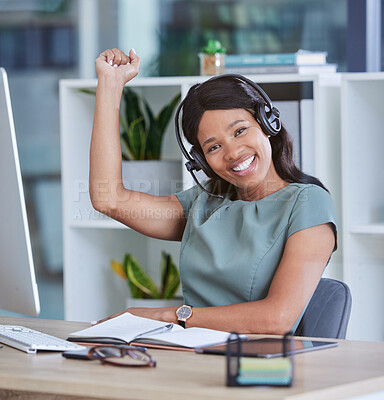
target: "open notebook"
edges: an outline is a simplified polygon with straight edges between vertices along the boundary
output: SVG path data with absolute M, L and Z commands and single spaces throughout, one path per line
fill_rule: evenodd
M 127 312 L 119 316 L 88 328 L 73 333 L 69 335 L 68 340 L 81 343 L 116 344 L 128 343 L 133 344 L 142 344 L 148 347 L 161 347 L 185 349 L 194 349 L 224 343 L 228 340 L 229 333 L 227 332 L 195 327 L 185 329 L 178 325 L 136 316 Z

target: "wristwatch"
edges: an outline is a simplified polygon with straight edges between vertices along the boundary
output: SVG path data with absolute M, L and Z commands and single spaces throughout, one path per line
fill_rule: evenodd
M 185 324 L 186 320 L 192 316 L 192 307 L 188 305 L 183 305 L 177 309 L 176 314 L 178 320 L 178 324 L 184 328 L 185 328 Z

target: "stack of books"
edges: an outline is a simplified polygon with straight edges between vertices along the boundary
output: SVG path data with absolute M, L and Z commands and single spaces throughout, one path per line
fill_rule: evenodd
M 299 50 L 293 53 L 259 54 L 227 54 L 225 57 L 225 73 L 249 74 L 294 73 L 310 74 L 321 73 L 333 73 L 337 71 L 337 64 L 330 64 L 326 62 L 327 52 L 314 52 L 303 50 Z

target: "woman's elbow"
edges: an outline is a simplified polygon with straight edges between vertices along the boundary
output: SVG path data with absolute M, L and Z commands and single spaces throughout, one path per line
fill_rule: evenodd
M 279 335 L 283 335 L 290 331 L 295 322 L 295 320 L 293 316 L 292 318 L 292 313 L 289 312 L 289 310 L 279 310 L 275 315 L 275 312 L 270 321 L 269 332 L 267 333 L 272 334 Z
M 117 206 L 114 203 L 109 191 L 105 189 L 101 190 L 99 186 L 95 185 L 90 182 L 89 191 L 89 195 L 91 203 L 94 209 L 99 212 L 105 214 L 110 213 Z
M 109 216 L 113 216 L 116 210 L 116 205 L 109 201 L 103 201 L 97 200 L 90 196 L 91 203 L 94 209 L 99 212 L 105 215 Z

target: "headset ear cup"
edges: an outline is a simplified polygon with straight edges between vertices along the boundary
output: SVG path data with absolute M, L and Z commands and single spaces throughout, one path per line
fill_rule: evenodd
M 195 168 L 197 172 L 200 168 L 208 177 L 212 177 L 216 175 L 215 174 L 214 172 L 211 168 L 206 161 L 204 156 L 193 146 L 192 145 L 190 152 L 191 157 L 194 161 L 195 165 L 199 168 Z
M 279 111 L 275 108 L 267 111 L 268 105 L 265 103 L 257 103 L 257 113 L 258 121 L 264 133 L 271 136 L 276 136 L 279 132 L 281 128 L 281 124 Z M 271 114 L 271 120 L 268 114 L 268 113 Z M 276 123 L 276 128 L 272 125 Z
M 267 105 L 264 103 L 257 103 L 257 113 L 258 121 L 264 133 L 268 135 L 273 135 L 274 137 L 276 133 L 271 131 L 266 109 Z

